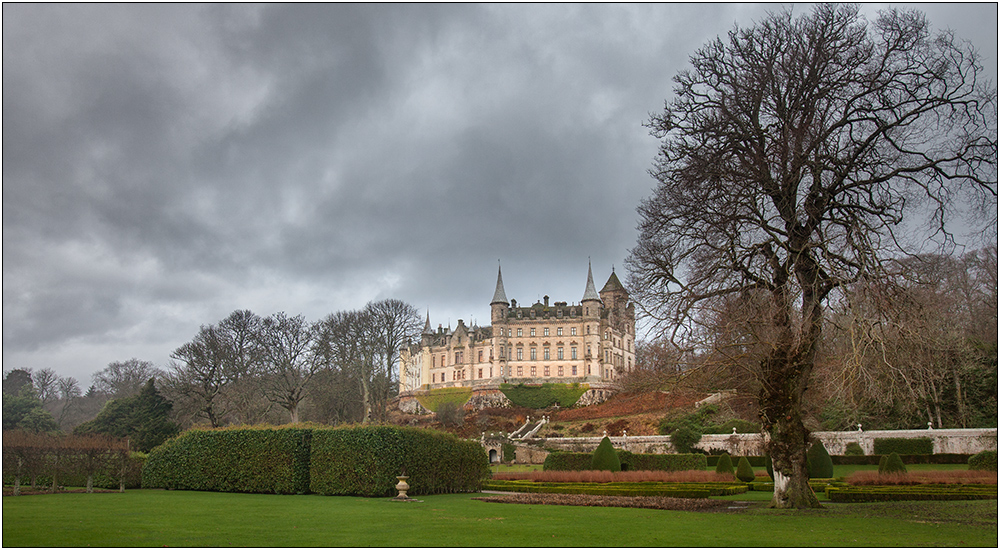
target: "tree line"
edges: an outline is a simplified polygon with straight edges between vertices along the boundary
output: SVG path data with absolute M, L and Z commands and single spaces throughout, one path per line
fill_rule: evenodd
M 169 415 L 183 428 L 202 423 L 214 427 L 229 425 L 312 421 L 330 424 L 387 420 L 387 406 L 398 390 L 399 348 L 418 334 L 421 323 L 415 307 L 394 298 L 369 302 L 363 309 L 336 312 L 316 322 L 281 312 L 263 317 L 248 310 L 236 310 L 220 322 L 201 326 L 193 338 L 173 351 L 165 368 L 135 358 L 111 363 L 93 376 L 94 383 L 83 393 L 76 378 L 57 376 L 52 369 L 29 370 L 17 369 L 4 373 L 4 429 L 22 428 L 33 431 L 72 430 L 120 401 L 138 396 L 151 378 L 155 381 L 155 390 L 173 404 Z M 21 413 L 7 415 L 17 404 Z

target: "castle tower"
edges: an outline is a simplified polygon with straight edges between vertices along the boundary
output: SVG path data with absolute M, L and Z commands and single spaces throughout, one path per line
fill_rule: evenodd
M 498 265 L 498 275 L 495 292 L 491 302 L 492 318 L 492 322 L 495 323 L 501 322 L 505 318 L 507 309 L 509 305 L 505 292 L 502 279 L 502 273 Z
M 490 378 L 507 376 L 507 362 L 506 351 L 507 347 L 506 320 L 508 309 L 510 305 L 506 296 L 503 284 L 501 270 L 498 265 L 498 274 L 495 292 L 491 302 L 491 316 L 493 325 L 492 334 L 492 348 L 491 355 L 494 359 L 497 367 L 494 372 L 491 368 Z
M 612 273 L 608 280 L 600 292 L 600 296 L 608 312 L 608 322 L 612 328 L 622 332 L 627 332 L 628 321 L 630 320 L 629 314 L 630 310 L 634 321 L 634 307 L 630 308 L 629 297 L 628 293 L 612 269 Z

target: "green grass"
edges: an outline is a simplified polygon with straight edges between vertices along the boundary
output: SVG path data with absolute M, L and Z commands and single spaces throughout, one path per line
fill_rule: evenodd
M 388 546 L 475 547 L 602 546 L 997 546 L 997 501 L 852 504 L 826 504 L 825 509 L 804 511 L 769 510 L 757 501 L 747 511 L 736 513 L 702 513 L 639 509 L 498 504 L 471 500 L 475 495 L 461 494 L 420 497 L 423 502 L 400 503 L 383 498 L 327 497 L 312 495 L 263 495 L 151 490 L 137 490 L 124 493 L 35 495 L 3 498 L 3 546 L 264 546 Z

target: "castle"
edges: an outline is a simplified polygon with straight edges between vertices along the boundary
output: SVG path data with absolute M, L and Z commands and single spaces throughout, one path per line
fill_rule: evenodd
M 400 356 L 400 388 L 401 406 L 404 410 L 417 408 L 411 396 L 438 388 L 467 387 L 473 390 L 473 407 L 501 405 L 503 398 L 499 391 L 500 384 L 582 383 L 590 387 L 582 400 L 589 402 L 603 401 L 613 390 L 613 381 L 633 368 L 635 361 L 635 310 L 627 291 L 613 271 L 599 294 L 594 287 L 592 269 L 588 266 L 586 287 L 580 303 L 555 302 L 550 304 L 548 296 L 531 306 L 519 306 L 516 300 L 507 300 L 499 267 L 495 292 L 490 304 L 492 327 L 467 326 L 459 319 L 455 329 L 431 328 L 429 314 L 419 343 L 403 347 Z

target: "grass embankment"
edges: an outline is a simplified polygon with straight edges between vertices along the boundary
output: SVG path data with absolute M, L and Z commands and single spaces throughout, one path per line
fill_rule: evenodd
M 476 501 L 471 493 L 421 497 L 422 502 L 399 503 L 386 498 L 330 497 L 311 495 L 264 495 L 152 490 L 137 490 L 124 493 L 39 495 L 3 498 L 3 546 L 253 546 L 300 547 L 323 546 L 531 547 L 548 546 L 997 546 L 997 501 L 854 504 L 827 504 L 824 509 L 805 511 L 768 510 L 760 502 L 739 513 L 707 513 L 641 509 L 501 504 Z

